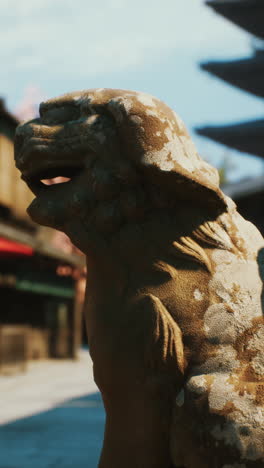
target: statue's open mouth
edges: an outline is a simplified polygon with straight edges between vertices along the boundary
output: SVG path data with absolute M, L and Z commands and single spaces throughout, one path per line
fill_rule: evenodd
M 62 150 L 56 151 L 53 147 L 53 142 L 44 142 L 43 139 L 37 138 L 31 138 L 28 142 L 28 147 L 17 155 L 17 166 L 22 174 L 22 178 L 27 184 L 31 190 L 37 197 L 45 193 L 54 191 L 59 189 L 59 186 L 71 184 L 72 181 L 78 177 L 85 168 L 85 163 L 82 151 L 75 152 L 71 157 Z
M 36 196 L 40 195 L 44 191 L 51 190 L 53 185 L 64 185 L 69 183 L 79 175 L 82 171 L 83 167 L 72 165 L 66 165 L 64 166 L 60 165 L 58 166 L 50 167 L 46 169 L 42 169 L 32 172 L 32 175 L 23 176 L 23 180 L 25 181 L 32 191 Z

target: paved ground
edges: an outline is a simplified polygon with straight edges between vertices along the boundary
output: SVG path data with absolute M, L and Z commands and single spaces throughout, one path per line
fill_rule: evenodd
M 80 355 L 80 360 L 76 362 L 68 361 L 51 361 L 30 364 L 27 374 L 7 377 L 0 377 L 0 468 L 96 468 L 100 451 L 103 436 L 104 414 L 101 398 L 92 378 L 92 365 L 88 352 L 82 351 Z

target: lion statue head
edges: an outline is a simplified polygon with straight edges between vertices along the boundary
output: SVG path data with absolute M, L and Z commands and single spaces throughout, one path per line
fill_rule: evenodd
M 215 218 L 226 209 L 226 201 L 219 187 L 218 172 L 199 156 L 180 118 L 171 109 L 158 99 L 144 93 L 120 90 L 104 89 L 94 89 L 85 91 L 70 93 L 57 98 L 48 100 L 40 105 L 40 118 L 23 123 L 16 129 L 15 152 L 16 165 L 22 173 L 22 177 L 36 196 L 28 210 L 32 219 L 41 224 L 65 231 L 82 250 L 87 250 L 88 238 L 98 242 L 104 236 L 110 236 L 123 226 L 142 221 L 148 213 L 178 205 L 178 216 L 180 207 L 186 204 L 207 213 L 207 217 Z M 68 183 L 49 186 L 42 184 L 42 180 L 58 177 L 65 176 L 70 179 Z M 80 230 L 85 230 L 85 244 L 81 239 Z

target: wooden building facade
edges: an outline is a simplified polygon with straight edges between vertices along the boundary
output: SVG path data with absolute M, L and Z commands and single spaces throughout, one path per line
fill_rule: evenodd
M 26 208 L 32 199 L 32 195 L 24 182 L 21 180 L 19 171 L 16 168 L 14 162 L 14 147 L 13 142 L 15 130 L 18 122 L 14 116 L 13 116 L 5 109 L 3 100 L 0 100 L 0 205 L 10 210 L 15 217 L 25 219 L 26 215 Z
M 43 359 L 51 357 L 62 358 L 76 358 L 81 341 L 82 329 L 81 307 L 80 296 L 76 292 L 78 288 L 78 283 L 71 272 L 83 268 L 84 259 L 78 255 L 65 252 L 52 243 L 52 230 L 41 229 L 30 220 L 26 212 L 26 208 L 32 199 L 32 195 L 25 183 L 21 180 L 19 172 L 15 167 L 13 141 L 17 120 L 5 109 L 3 101 L 0 101 L 0 373 L 10 369 L 24 368 L 28 359 Z

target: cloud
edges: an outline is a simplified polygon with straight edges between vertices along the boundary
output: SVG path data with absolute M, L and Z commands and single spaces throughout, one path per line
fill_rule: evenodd
M 1 62 L 10 73 L 22 71 L 59 74 L 63 73 L 90 76 L 133 69 L 147 63 L 157 63 L 160 57 L 165 54 L 175 53 L 199 55 L 204 48 L 215 53 L 221 51 L 227 43 L 234 49 L 245 50 L 247 37 L 229 23 L 212 13 L 209 9 L 196 0 L 185 2 L 181 0 L 120 0 L 100 0 L 96 2 L 61 0 L 2 0 L 0 6 L 1 29 L 0 36 L 1 43 L 7 46 L 0 50 Z

